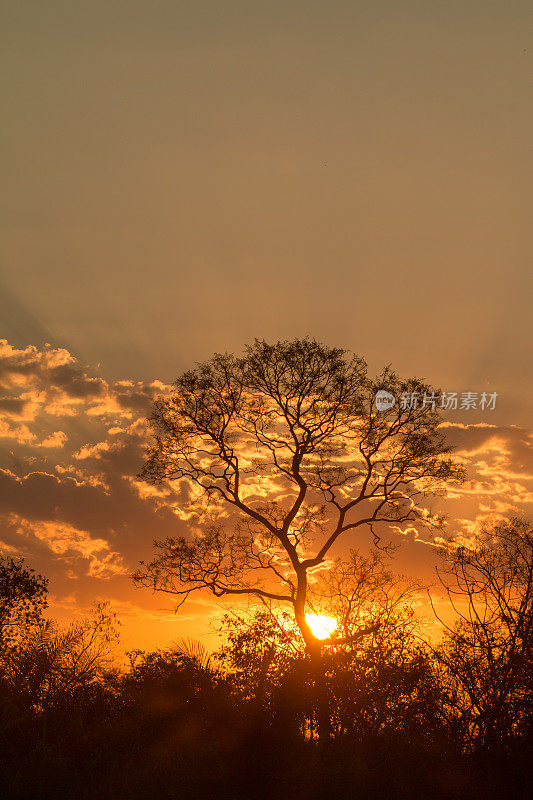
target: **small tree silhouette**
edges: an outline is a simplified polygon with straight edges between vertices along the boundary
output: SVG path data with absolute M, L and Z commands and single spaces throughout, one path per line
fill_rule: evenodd
M 47 588 L 48 580 L 24 565 L 22 559 L 16 560 L 12 558 L 0 556 L 0 648 L 4 648 L 15 641 L 30 627 L 41 620 L 42 614 L 47 605 Z
M 445 630 L 444 640 L 435 653 L 447 680 L 449 702 L 448 715 L 458 728 L 467 746 L 491 750 L 505 748 L 531 731 L 533 724 L 533 527 L 529 522 L 515 518 L 500 523 L 485 531 L 473 548 L 449 546 L 445 554 L 445 567 L 438 576 L 457 615 L 456 625 L 450 626 L 441 621 Z

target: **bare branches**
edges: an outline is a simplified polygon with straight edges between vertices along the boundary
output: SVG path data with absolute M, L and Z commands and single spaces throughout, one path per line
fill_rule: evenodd
M 454 627 L 447 626 L 443 644 L 435 653 L 451 676 L 464 726 L 471 741 L 478 741 L 484 746 L 493 746 L 520 729 L 522 718 L 527 714 L 532 702 L 533 626 L 533 529 L 524 520 L 514 519 L 496 526 L 492 531 L 485 531 L 476 548 L 449 547 L 444 569 L 439 576 L 458 618 Z
M 75 691 L 99 681 L 104 673 L 112 667 L 114 656 L 113 650 L 118 638 L 117 621 L 107 604 L 95 605 L 92 615 L 84 621 L 71 624 L 68 628 L 60 629 L 54 622 L 41 620 L 28 630 L 25 637 L 15 647 L 0 655 L 0 668 L 14 700 L 19 708 L 39 710 L 68 700 Z
M 219 517 L 219 532 L 199 536 L 193 543 L 170 540 L 158 545 L 162 555 L 135 576 L 138 583 L 181 596 L 205 587 L 216 596 L 246 593 L 260 597 L 293 602 L 302 621 L 308 570 L 322 564 L 338 539 L 365 526 L 377 536 L 374 526 L 381 524 L 431 525 L 434 521 L 424 508 L 427 497 L 442 490 L 448 480 L 461 480 L 461 470 L 447 457 L 448 449 L 438 428 L 439 414 L 430 408 L 402 409 L 399 404 L 385 413 L 374 408 L 375 391 L 385 386 L 398 397 L 404 391 L 430 391 L 418 380 L 402 381 L 388 368 L 374 381 L 368 379 L 364 360 L 309 339 L 271 344 L 256 340 L 241 358 L 222 354 L 178 378 L 172 396 L 156 401 L 152 421 L 156 438 L 141 477 L 150 482 L 185 481 L 200 522 L 202 509 L 215 508 Z M 233 533 L 221 533 L 221 524 Z
M 148 565 L 143 564 L 133 577 L 136 584 L 186 599 L 192 591 L 207 588 L 216 596 L 249 594 L 278 601 L 291 601 L 293 595 L 270 591 L 261 585 L 261 577 L 254 574 L 254 570 L 267 571 L 272 568 L 277 572 L 273 559 L 264 552 L 255 552 L 251 538 L 237 534 L 228 535 L 214 526 L 203 536 L 198 536 L 189 542 L 183 538 L 154 543 L 161 554 Z

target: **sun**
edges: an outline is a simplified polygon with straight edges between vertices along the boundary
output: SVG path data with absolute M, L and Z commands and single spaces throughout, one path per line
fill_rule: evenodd
M 318 639 L 328 639 L 333 633 L 337 626 L 337 619 L 328 616 L 306 613 L 305 616 L 306 621 L 310 628 L 314 636 Z

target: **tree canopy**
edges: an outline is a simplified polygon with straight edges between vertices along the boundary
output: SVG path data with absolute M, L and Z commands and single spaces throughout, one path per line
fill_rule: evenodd
M 25 565 L 21 559 L 18 560 L 10 557 L 0 556 L 0 644 L 17 637 L 20 633 L 21 628 L 27 628 L 37 623 L 47 605 L 47 579 Z
M 431 387 L 417 379 L 401 380 L 388 366 L 375 379 L 369 379 L 364 359 L 308 338 L 271 344 L 257 340 L 240 356 L 219 354 L 176 379 L 173 393 L 156 401 L 152 418 L 154 441 L 141 476 L 147 482 L 170 486 L 178 491 L 180 510 L 189 520 L 194 535 L 155 542 L 158 555 L 135 574 L 136 583 L 185 599 L 192 590 L 208 589 L 217 597 L 247 595 L 288 604 L 308 648 L 320 647 L 305 618 L 311 575 L 326 565 L 336 543 L 362 529 L 371 530 L 377 541 L 381 526 L 428 526 L 440 524 L 427 505 L 428 496 L 442 492 L 447 482 L 462 479 L 462 470 L 452 459 L 439 426 L 440 418 Z M 404 407 L 399 401 L 385 411 L 378 410 L 373 399 L 380 388 L 399 398 L 403 392 L 416 392 L 421 399 L 417 407 Z

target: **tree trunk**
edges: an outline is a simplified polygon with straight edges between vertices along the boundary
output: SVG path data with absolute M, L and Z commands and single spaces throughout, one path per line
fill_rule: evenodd
M 294 605 L 295 619 L 304 640 L 310 660 L 311 678 L 316 706 L 316 715 L 319 741 L 321 744 L 328 741 L 331 735 L 331 724 L 329 702 L 322 655 L 322 645 L 312 632 L 305 618 L 305 610 L 307 590 L 307 573 L 303 570 L 298 573 L 298 585 Z
M 316 715 L 319 743 L 323 744 L 329 740 L 331 736 L 331 721 L 329 699 L 321 646 L 318 644 L 308 648 L 311 664 L 312 678 L 316 708 Z

